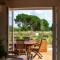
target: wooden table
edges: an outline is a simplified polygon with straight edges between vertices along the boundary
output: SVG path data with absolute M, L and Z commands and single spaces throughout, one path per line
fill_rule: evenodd
M 30 47 L 35 44 L 36 44 L 36 41 L 32 40 L 25 40 L 24 43 L 26 48 L 27 56 L 27 60 L 32 60 L 31 52 L 30 51 Z
M 17 47 L 19 45 L 19 47 L 21 46 L 22 43 L 24 45 L 24 48 L 26 49 L 26 53 L 27 53 L 27 60 L 33 60 L 30 58 L 31 57 L 31 51 L 30 51 L 30 48 L 32 45 L 36 44 L 36 41 L 35 40 L 22 40 L 22 41 L 18 41 L 15 43 Z M 19 49 L 20 49 L 20 48 Z

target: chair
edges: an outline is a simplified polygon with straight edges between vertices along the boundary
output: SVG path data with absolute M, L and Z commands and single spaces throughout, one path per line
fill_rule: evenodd
M 32 58 L 33 58 L 37 55 L 41 60 L 43 56 L 42 55 L 40 52 L 40 48 L 42 44 L 42 38 L 41 41 L 35 44 L 34 43 L 34 48 L 32 48 L 32 52 L 34 52 L 35 53 Z
M 19 55 L 25 55 L 26 53 L 25 44 L 24 46 L 24 41 L 17 41 L 15 45 L 15 48 L 13 49 L 17 49 L 19 51 Z
M 20 55 L 26 55 L 26 48 L 24 44 L 20 44 L 19 51 Z

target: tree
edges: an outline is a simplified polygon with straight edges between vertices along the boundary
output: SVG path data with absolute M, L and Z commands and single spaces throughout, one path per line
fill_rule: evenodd
M 20 29 L 21 30 L 27 30 L 29 28 L 27 28 L 30 24 L 29 23 L 31 19 L 29 15 L 25 14 L 18 14 L 16 17 L 15 21 Z
M 41 28 L 43 28 L 41 30 L 45 31 L 49 31 L 50 28 L 49 25 L 48 21 L 44 19 L 41 20 L 41 26 L 42 24 Z
M 48 21 L 44 19 L 40 19 L 40 18 L 34 15 L 23 14 L 19 14 L 16 16 L 15 23 L 17 24 L 21 31 L 26 31 L 30 30 L 37 31 L 42 31 L 40 30 L 48 31 L 49 29 L 49 25 Z M 41 27 L 42 25 L 43 27 L 44 28 Z M 42 23 L 43 21 L 43 25 Z
M 40 30 L 41 23 L 39 22 L 41 21 L 40 18 L 39 18 L 36 16 L 24 14 L 18 14 L 16 17 L 15 21 L 17 24 L 20 29 L 21 27 L 21 30 L 25 30 L 25 31 L 30 30 L 37 31 L 35 30 Z
M 31 17 L 30 24 L 33 31 L 40 31 L 41 29 L 40 30 L 41 24 L 41 19 L 39 17 L 31 15 Z

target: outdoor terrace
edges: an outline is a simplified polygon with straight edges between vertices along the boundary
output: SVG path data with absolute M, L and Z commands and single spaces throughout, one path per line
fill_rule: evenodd
M 31 60 L 52 60 L 52 47 L 50 46 L 48 46 L 47 52 L 41 52 L 42 56 L 43 56 L 42 59 L 39 59 L 37 55 L 34 59 Z M 7 60 L 22 60 L 22 59 L 19 58 L 23 58 L 23 60 L 28 60 L 27 59 L 27 56 L 25 55 L 20 55 L 22 56 L 18 56 L 17 58 L 12 58 L 13 56 L 11 58 L 7 58 Z M 32 53 L 34 54 L 33 51 Z M 18 57 L 19 59 L 17 59 Z

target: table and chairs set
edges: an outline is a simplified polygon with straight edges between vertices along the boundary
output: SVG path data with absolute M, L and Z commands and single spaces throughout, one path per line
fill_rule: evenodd
M 27 57 L 27 60 L 31 60 L 35 58 L 37 54 L 38 58 L 42 59 L 42 54 L 40 53 L 40 49 L 42 42 L 42 40 L 39 41 L 41 42 L 38 42 L 34 40 L 30 39 L 31 40 L 21 40 L 17 41 L 14 45 L 14 50 L 16 55 L 24 55 L 24 53 Z M 32 54 L 33 51 L 34 54 Z M 35 49 L 35 47 L 36 47 L 36 48 Z

